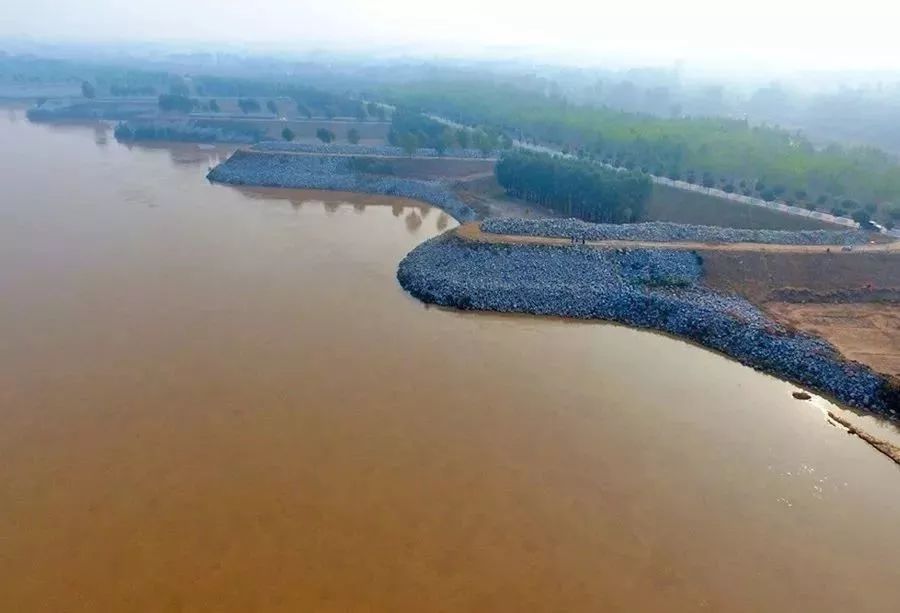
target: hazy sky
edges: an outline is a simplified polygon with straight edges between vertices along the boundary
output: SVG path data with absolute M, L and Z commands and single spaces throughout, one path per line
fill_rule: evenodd
M 29 37 L 40 40 L 166 40 L 247 43 L 302 49 L 327 47 L 344 50 L 375 44 L 459 56 L 476 55 L 495 47 L 514 48 L 516 53 L 590 63 L 599 60 L 670 64 L 677 59 L 721 68 L 731 65 L 772 70 L 803 69 L 900 69 L 900 4 L 886 0 L 856 0 L 852 2 L 812 0 L 754 0 L 740 3 L 727 0 L 649 0 L 612 3 L 599 0 L 557 0 L 541 3 L 513 0 L 455 0 L 437 3 L 423 0 L 241 0 L 76 0 L 0 0 L 0 37 Z

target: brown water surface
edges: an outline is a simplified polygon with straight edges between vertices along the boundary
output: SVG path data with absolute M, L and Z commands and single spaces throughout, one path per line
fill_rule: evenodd
M 823 419 L 825 401 L 795 402 L 789 385 L 682 342 L 617 326 L 455 312 L 425 307 L 401 291 L 394 277 L 397 262 L 417 243 L 454 224 L 441 211 L 405 201 L 315 192 L 246 192 L 205 182 L 205 171 L 223 152 L 195 148 L 125 148 L 103 128 L 31 126 L 18 110 L 0 117 L 0 610 L 13 612 L 306 611 L 895 611 L 900 609 L 900 472 L 894 463 Z

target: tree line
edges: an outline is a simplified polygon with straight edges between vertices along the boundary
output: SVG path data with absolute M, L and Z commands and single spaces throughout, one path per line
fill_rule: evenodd
M 608 223 L 628 223 L 640 219 L 652 190 L 652 184 L 648 176 L 636 172 L 612 170 L 593 162 L 522 150 L 513 150 L 504 153 L 498 162 L 495 171 L 498 182 L 509 195 L 553 209 L 566 215 L 593 222 Z
M 367 104 L 357 99 L 304 85 L 280 80 L 258 79 L 218 76 L 201 75 L 193 77 L 193 85 L 198 95 L 224 97 L 234 97 L 247 99 L 258 98 L 288 98 L 294 101 L 298 113 L 309 118 L 318 115 L 328 118 L 340 117 L 353 117 L 362 121 L 371 118 L 384 120 L 385 112 L 381 105 Z M 274 113 L 278 112 L 269 108 Z
M 479 150 L 486 156 L 498 149 L 509 149 L 512 145 L 512 141 L 498 130 L 488 129 L 453 128 L 416 111 L 399 108 L 392 114 L 388 140 L 392 145 L 402 147 L 406 153 L 412 155 L 419 148 L 432 148 L 440 155 L 453 148 L 467 149 L 471 147 Z
M 900 199 L 900 166 L 895 158 L 873 147 L 845 147 L 834 144 L 819 149 L 801 134 L 772 127 L 750 125 L 747 121 L 727 118 L 657 117 L 570 103 L 563 97 L 486 80 L 415 82 L 383 89 L 382 94 L 388 101 L 419 111 L 435 113 L 464 124 L 487 126 L 522 140 L 554 145 L 581 157 L 603 161 L 613 165 L 772 200 L 780 199 L 793 204 L 826 211 L 869 206 L 872 217 L 884 221 L 892 220 Z

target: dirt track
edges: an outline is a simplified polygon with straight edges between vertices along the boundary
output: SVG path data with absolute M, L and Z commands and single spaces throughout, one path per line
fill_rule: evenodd
M 719 251 L 773 253 L 810 253 L 850 255 L 861 252 L 877 252 L 900 253 L 900 241 L 885 242 L 856 246 L 849 252 L 842 252 L 842 245 L 789 245 L 744 243 L 663 242 L 610 240 L 586 241 L 586 245 L 598 248 L 616 248 L 667 249 L 697 251 Z M 534 244 L 565 245 L 572 244 L 569 238 L 556 238 L 483 233 L 478 222 L 472 222 L 459 227 L 456 231 L 461 238 L 482 242 L 510 244 Z

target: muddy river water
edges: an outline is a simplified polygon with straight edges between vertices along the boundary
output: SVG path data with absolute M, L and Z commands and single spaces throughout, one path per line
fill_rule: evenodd
M 206 183 L 204 173 L 224 152 L 196 148 L 125 148 L 104 128 L 31 125 L 20 111 L 3 111 L 0 125 L 0 610 L 13 612 L 492 611 L 895 611 L 900 609 L 900 470 L 891 461 L 823 419 L 824 400 L 795 401 L 792 386 L 677 340 L 612 325 L 452 312 L 426 307 L 402 292 L 394 277 L 397 262 L 416 244 L 455 224 L 438 209 L 382 198 L 318 192 L 246 191 Z

